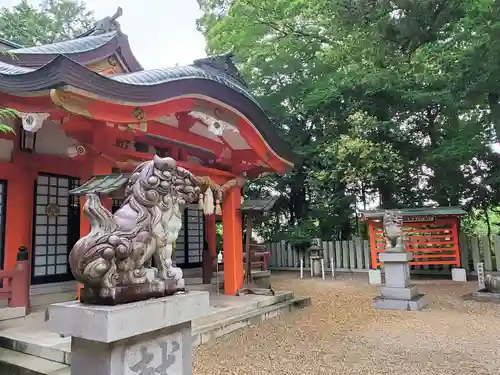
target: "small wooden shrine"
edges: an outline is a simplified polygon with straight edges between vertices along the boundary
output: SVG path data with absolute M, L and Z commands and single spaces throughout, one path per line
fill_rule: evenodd
M 459 239 L 460 217 L 467 213 L 459 207 L 438 207 L 436 208 L 421 208 L 401 209 L 403 214 L 405 251 L 414 253 L 413 260 L 409 265 L 450 265 L 460 267 Z M 376 270 L 381 264 L 379 260 L 379 254 L 385 250 L 386 243 L 383 233 L 383 220 L 384 210 L 360 211 L 360 219 L 368 222 L 371 254 L 371 268 Z

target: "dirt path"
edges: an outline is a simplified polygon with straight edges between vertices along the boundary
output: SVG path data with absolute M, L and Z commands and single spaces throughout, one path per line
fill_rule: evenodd
M 301 312 L 288 314 L 280 318 L 267 321 L 256 327 L 248 327 L 197 348 L 195 352 L 194 375 L 247 375 L 326 374 L 330 375 L 351 374 L 373 375 L 378 374 L 402 375 L 433 374 L 473 375 L 477 374 L 500 375 L 500 305 L 462 301 L 461 296 L 475 289 L 475 283 L 461 284 L 444 281 L 416 282 L 421 292 L 428 294 L 431 302 L 429 308 L 421 312 L 377 311 L 371 309 L 371 298 L 377 294 L 377 288 L 368 285 L 363 277 L 323 281 L 319 279 L 299 280 L 295 274 L 283 274 L 274 277 L 273 284 L 277 289 L 292 290 L 298 295 L 308 295 L 312 297 L 312 305 Z

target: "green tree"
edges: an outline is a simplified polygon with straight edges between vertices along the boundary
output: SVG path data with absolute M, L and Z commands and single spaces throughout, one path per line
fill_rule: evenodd
M 95 21 L 92 12 L 86 9 L 85 3 L 77 0 L 43 0 L 40 5 L 30 5 L 27 0 L 22 0 L 19 4 L 9 8 L 3 7 L 0 11 L 0 36 L 4 38 L 25 46 L 28 46 L 52 43 L 59 41 L 71 39 L 92 27 Z
M 4 121 L 11 118 L 15 118 L 18 116 L 18 112 L 16 110 L 8 108 L 1 108 L 0 111 L 0 132 L 7 133 L 14 133 L 14 129 L 9 125 L 3 123 L 3 120 Z
M 402 1 L 338 0 L 199 0 L 203 15 L 199 21 L 199 28 L 205 35 L 209 54 L 233 50 L 250 87 L 278 126 L 278 130 L 307 161 L 286 177 L 267 177 L 266 182 L 282 195 L 280 226 L 293 225 L 312 219 L 320 221 L 320 232 L 345 238 L 352 233 L 354 207 L 376 197 L 382 207 L 417 206 L 432 203 L 443 205 L 463 204 L 470 209 L 497 206 L 500 198 L 498 159 L 489 146 L 495 135 L 492 124 L 500 124 L 499 78 L 497 62 L 500 0 L 409 0 Z

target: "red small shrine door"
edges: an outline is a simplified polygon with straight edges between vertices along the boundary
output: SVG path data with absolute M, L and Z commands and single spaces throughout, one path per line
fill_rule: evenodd
M 413 260 L 409 265 L 454 265 L 460 268 L 460 257 L 458 235 L 458 218 L 452 217 L 437 218 L 432 221 L 412 221 L 411 217 L 405 218 L 404 227 L 404 238 L 405 251 L 413 253 Z M 383 234 L 382 221 L 370 220 L 369 225 L 371 256 L 371 268 L 375 269 L 382 265 L 379 261 L 379 254 L 385 251 L 386 243 Z

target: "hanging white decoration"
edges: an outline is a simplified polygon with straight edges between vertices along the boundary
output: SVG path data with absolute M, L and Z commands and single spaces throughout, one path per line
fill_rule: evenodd
M 208 187 L 205 192 L 204 201 L 204 208 L 203 210 L 205 215 L 213 215 L 214 213 L 214 198 L 212 190 Z

